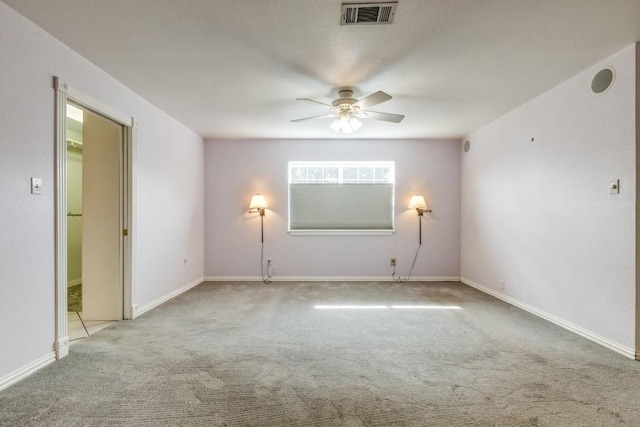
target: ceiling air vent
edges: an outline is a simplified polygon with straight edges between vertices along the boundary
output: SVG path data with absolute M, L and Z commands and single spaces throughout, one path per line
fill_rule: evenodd
M 343 3 L 342 6 L 341 25 L 370 24 L 392 24 L 398 1 L 392 2 L 366 3 Z

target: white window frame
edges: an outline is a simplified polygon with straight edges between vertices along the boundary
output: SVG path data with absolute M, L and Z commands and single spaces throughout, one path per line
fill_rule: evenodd
M 289 161 L 288 166 L 288 233 L 293 236 L 310 235 L 390 235 L 395 232 L 395 161 Z M 371 184 L 391 184 L 392 188 L 391 193 L 390 219 L 391 225 L 391 229 L 291 229 L 291 207 L 291 184 L 313 184 L 360 184 L 364 185 Z M 352 167 L 365 168 L 378 167 L 390 168 L 389 177 L 383 180 L 375 177 L 360 182 L 360 174 L 355 181 L 344 182 L 344 169 Z M 307 178 L 306 180 L 295 179 L 292 175 L 292 170 L 296 167 L 310 167 L 338 168 L 339 172 L 337 182 L 334 175 L 329 180 L 324 178 L 320 180 Z

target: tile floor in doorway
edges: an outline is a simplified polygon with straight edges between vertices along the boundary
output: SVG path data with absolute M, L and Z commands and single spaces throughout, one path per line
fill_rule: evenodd
M 68 334 L 71 342 L 85 338 L 111 325 L 116 323 L 116 321 L 88 321 L 82 319 L 82 312 L 68 312 Z

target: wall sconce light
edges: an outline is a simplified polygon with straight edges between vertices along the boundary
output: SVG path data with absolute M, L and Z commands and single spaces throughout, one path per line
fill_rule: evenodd
M 419 216 L 422 216 L 424 212 L 431 212 L 431 210 L 427 210 L 427 206 L 424 197 L 421 195 L 417 194 L 413 196 L 412 195 L 408 208 L 411 209 L 416 209 L 417 212 Z
M 249 207 L 249 213 L 253 213 L 255 212 L 259 213 L 261 220 L 261 254 L 260 258 L 262 279 L 265 284 L 271 284 L 270 264 L 270 260 L 268 260 L 266 269 L 267 273 L 267 277 L 265 279 L 264 270 L 264 221 L 265 211 L 267 207 L 266 201 L 263 195 L 257 194 L 252 197 Z
M 249 207 L 249 213 L 259 212 L 261 219 L 261 242 L 264 243 L 264 223 L 265 209 L 267 208 L 267 204 L 264 196 L 260 194 L 255 194 L 257 195 L 252 196 Z
M 411 199 L 408 208 L 411 209 L 416 209 L 419 219 L 419 243 L 421 246 L 421 237 L 422 233 L 421 228 L 421 218 L 424 212 L 430 213 L 432 210 L 428 209 L 424 198 L 422 195 L 416 194 Z
M 258 212 L 259 212 L 261 216 L 265 216 L 265 210 L 267 207 L 266 201 L 263 195 L 259 194 L 255 194 L 257 195 L 252 196 L 249 207 L 249 213 Z
M 432 212 L 429 208 L 428 210 L 424 197 L 421 195 L 417 194 L 412 197 L 408 206 L 408 209 L 415 209 L 417 212 L 419 223 L 419 245 L 416 251 L 408 276 L 404 279 L 400 276 L 396 277 L 395 262 L 395 258 L 392 259 L 392 263 L 393 269 L 392 278 L 396 281 L 402 283 L 407 283 L 410 279 L 421 247 L 422 227 L 422 217 L 425 212 L 429 213 Z

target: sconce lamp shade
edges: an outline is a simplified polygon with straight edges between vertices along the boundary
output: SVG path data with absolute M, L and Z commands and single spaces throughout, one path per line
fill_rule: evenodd
M 257 209 L 259 209 L 258 210 L 267 208 L 266 200 L 265 200 L 264 196 L 260 194 L 257 194 L 252 197 L 249 208 L 250 210 Z
M 413 195 L 411 199 L 408 208 L 411 209 L 426 209 L 427 207 L 424 197 L 421 195 Z

